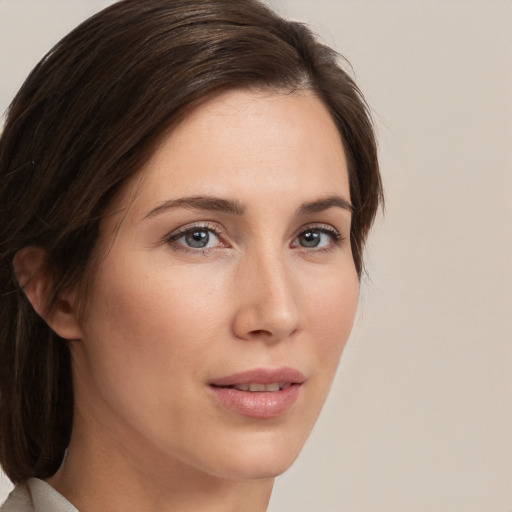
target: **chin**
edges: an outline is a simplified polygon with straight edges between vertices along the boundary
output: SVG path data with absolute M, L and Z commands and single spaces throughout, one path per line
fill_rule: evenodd
M 297 458 L 303 446 L 307 436 L 293 436 L 286 432 L 269 435 L 251 436 L 243 442 L 233 442 L 228 449 L 220 453 L 212 454 L 215 461 L 213 473 L 219 477 L 230 479 L 241 479 L 246 480 L 275 478 L 287 470 Z
M 247 459 L 237 464 L 235 461 L 230 461 L 230 464 L 222 468 L 214 475 L 222 478 L 234 480 L 246 480 L 269 479 L 275 478 L 285 472 L 294 462 L 298 454 L 298 451 L 294 457 L 283 457 L 275 456 L 269 459 L 264 460 L 260 460 Z

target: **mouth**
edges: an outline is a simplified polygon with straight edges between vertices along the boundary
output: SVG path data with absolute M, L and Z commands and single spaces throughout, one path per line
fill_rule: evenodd
M 237 384 L 230 386 L 216 386 L 219 387 L 224 387 L 234 389 L 241 391 L 258 392 L 274 392 L 281 391 L 289 387 L 295 383 L 288 382 L 276 382 L 268 384 L 258 383 L 251 383 Z
M 284 414 L 295 404 L 300 395 L 302 386 L 305 381 L 304 375 L 299 371 L 289 368 L 281 368 L 279 369 L 256 369 L 231 375 L 215 380 L 209 384 L 210 391 L 216 402 L 229 411 L 249 418 L 262 419 L 274 418 Z

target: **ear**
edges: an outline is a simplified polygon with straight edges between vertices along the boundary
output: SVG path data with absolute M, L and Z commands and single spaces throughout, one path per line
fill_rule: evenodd
M 45 263 L 46 252 L 40 247 L 31 246 L 24 248 L 17 252 L 13 260 L 14 273 L 19 284 L 34 309 L 38 314 L 56 334 L 63 338 L 71 340 L 82 339 L 82 334 L 76 310 L 75 293 L 63 293 L 50 308 L 48 304 L 53 284 L 53 278 Z

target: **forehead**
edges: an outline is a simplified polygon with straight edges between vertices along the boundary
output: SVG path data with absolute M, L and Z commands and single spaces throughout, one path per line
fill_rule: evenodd
M 130 201 L 136 210 L 179 196 L 208 195 L 232 198 L 249 203 L 259 197 L 278 202 L 284 193 L 297 195 L 301 201 L 336 193 L 350 199 L 346 160 L 340 135 L 325 105 L 313 94 L 306 91 L 293 94 L 271 92 L 237 91 L 223 92 L 196 107 L 162 139 L 147 163 L 143 167 L 138 175 L 136 200 Z

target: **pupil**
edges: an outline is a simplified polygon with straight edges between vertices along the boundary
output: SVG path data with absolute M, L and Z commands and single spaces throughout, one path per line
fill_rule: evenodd
M 209 240 L 209 233 L 205 230 L 196 230 L 186 234 L 186 242 L 190 247 L 197 248 L 204 248 L 208 244 Z
M 311 231 L 310 231 L 303 234 L 301 242 L 304 247 L 317 247 L 320 242 L 320 233 Z

